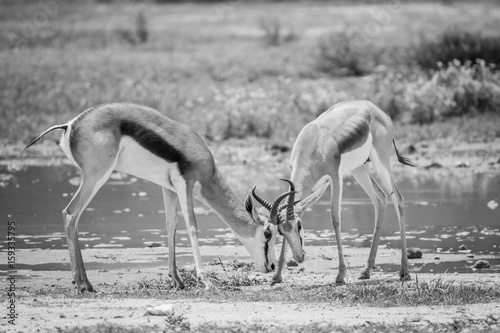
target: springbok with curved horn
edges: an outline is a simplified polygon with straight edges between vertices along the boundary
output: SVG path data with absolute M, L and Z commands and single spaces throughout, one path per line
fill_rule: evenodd
M 129 174 L 155 183 L 162 186 L 168 233 L 169 259 L 169 273 L 177 288 L 183 288 L 183 283 L 177 272 L 175 256 L 175 234 L 177 223 L 177 207 L 179 202 L 183 214 L 193 251 L 197 274 L 208 289 L 212 286 L 205 274 L 199 249 L 197 231 L 198 227 L 193 207 L 193 195 L 213 209 L 232 230 L 246 247 L 262 272 L 268 272 L 275 269 L 274 243 L 277 227 L 260 218 L 253 207 L 251 199 L 247 198 L 245 206 L 226 183 L 217 168 L 211 152 L 201 137 L 190 127 L 171 120 L 157 111 L 147 107 L 131 104 L 108 104 L 88 109 L 66 124 L 53 126 L 30 141 L 25 149 L 34 144 L 49 132 L 60 128 L 63 132 L 60 145 L 64 153 L 81 171 L 81 184 L 69 204 L 62 212 L 67 239 L 73 277 L 78 292 L 94 290 L 87 277 L 78 241 L 77 231 L 79 218 L 87 205 L 108 179 L 114 170 Z M 280 198 L 286 197 L 290 193 L 285 193 Z
M 346 268 L 343 252 L 341 233 L 341 214 L 342 182 L 344 173 L 350 172 L 369 196 L 373 204 L 375 212 L 375 225 L 370 252 L 366 265 L 361 274 L 360 279 L 369 279 L 371 270 L 374 266 L 383 223 L 387 196 L 390 196 L 395 207 L 400 228 L 401 244 L 401 279 L 409 279 L 409 265 L 406 250 L 404 199 L 396 185 L 391 172 L 390 157 L 395 152 L 399 162 L 405 165 L 414 166 L 408 159 L 400 155 L 395 144 L 392 121 L 382 110 L 369 101 L 352 101 L 337 104 L 304 127 L 297 138 L 290 157 L 291 176 L 290 191 L 296 191 L 300 197 L 315 190 L 307 199 L 299 202 L 291 209 L 294 197 L 289 197 L 286 221 L 278 228 L 284 236 L 278 267 L 274 275 L 272 284 L 281 282 L 286 250 L 286 242 L 289 242 L 296 261 L 301 262 L 305 259 L 303 247 L 301 219 L 306 208 L 320 198 L 327 186 L 331 184 L 331 217 L 335 233 L 339 257 L 339 270 L 336 280 L 336 284 L 345 284 Z M 374 175 L 370 174 L 368 163 L 373 166 Z
M 320 198 L 328 186 L 328 183 L 324 184 L 316 191 L 311 193 L 306 199 L 294 201 L 295 192 L 296 193 L 294 185 L 290 180 L 284 179 L 279 179 L 288 183 L 289 183 L 290 187 L 288 200 L 286 204 L 280 205 L 274 214 L 272 212 L 269 218 L 269 223 L 276 224 L 281 235 L 288 239 L 290 244 L 300 244 L 300 248 L 298 247 L 295 249 L 302 249 L 304 233 L 300 221 L 297 221 L 296 232 L 293 232 L 293 224 L 286 221 L 293 221 L 295 214 L 293 209 L 300 209 L 304 211 L 312 204 Z M 251 195 L 264 207 L 271 211 L 271 204 L 257 195 L 254 188 Z M 304 261 L 306 252 L 294 251 L 293 254 L 295 260 L 300 263 Z M 285 255 L 283 251 L 277 266 L 282 268 L 285 260 Z M 287 209 L 285 219 L 280 215 L 283 210 Z M 273 284 L 277 282 L 273 278 Z

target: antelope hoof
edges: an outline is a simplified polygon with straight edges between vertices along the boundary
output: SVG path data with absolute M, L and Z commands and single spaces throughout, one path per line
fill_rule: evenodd
M 96 292 L 90 283 L 82 283 L 77 285 L 77 293 L 83 293 L 87 291 L 88 292 Z
M 182 281 L 175 281 L 174 279 L 174 285 L 175 289 L 182 290 L 185 288 L 185 287 Z
M 273 277 L 273 279 L 270 285 L 271 286 L 273 286 L 274 285 L 282 282 L 282 278 L 280 277 Z
M 403 281 L 407 281 L 411 280 L 411 277 L 409 273 L 406 273 L 402 271 L 400 274 L 400 280 Z
M 169 277 L 172 278 L 172 279 L 174 283 L 174 288 L 178 290 L 181 290 L 185 288 L 185 287 L 182 280 L 176 275 L 178 274 L 173 275 L 170 273 L 169 272 Z
M 338 276 L 336 277 L 336 281 L 335 281 L 337 285 L 345 285 L 346 283 L 344 277 Z
M 370 279 L 370 273 L 368 272 L 362 272 L 360 278 L 359 276 L 359 280 L 365 280 Z
M 88 281 L 83 283 L 83 290 L 85 290 L 89 292 L 96 292 L 94 288 L 93 287 L 90 282 L 89 283 Z

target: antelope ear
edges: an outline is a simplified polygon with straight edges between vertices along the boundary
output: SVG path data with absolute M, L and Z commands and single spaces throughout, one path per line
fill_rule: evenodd
M 298 202 L 295 207 L 296 211 L 299 215 L 299 216 L 313 204 L 321 198 L 326 189 L 330 184 L 329 182 L 324 183 L 321 187 L 304 199 Z
M 245 209 L 255 222 L 259 222 L 260 221 L 258 212 L 253 202 L 253 199 L 250 193 L 246 197 L 244 205 L 245 205 Z

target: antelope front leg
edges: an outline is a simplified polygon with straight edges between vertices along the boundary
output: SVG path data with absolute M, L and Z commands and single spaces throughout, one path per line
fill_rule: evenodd
M 166 188 L 163 188 L 163 194 L 165 210 L 168 233 L 169 260 L 169 276 L 173 279 L 175 288 L 180 289 L 184 289 L 184 285 L 182 279 L 178 275 L 176 264 L 176 253 L 175 242 L 176 230 L 178 222 L 177 213 L 177 203 L 178 201 L 176 193 Z
M 286 258 L 286 247 L 287 243 L 286 242 L 286 238 L 283 237 L 283 241 L 279 259 L 278 262 L 278 266 L 272 280 L 271 285 L 272 287 L 274 284 L 281 283 L 282 281 L 282 271 L 285 264 Z
M 210 289 L 214 286 L 207 277 L 202 263 L 202 259 L 199 248 L 197 223 L 194 211 L 193 198 L 193 185 L 187 184 L 182 180 L 178 180 L 173 184 L 176 188 L 184 218 L 187 230 L 192 246 L 196 270 L 197 270 L 197 275 L 205 285 L 205 289 Z

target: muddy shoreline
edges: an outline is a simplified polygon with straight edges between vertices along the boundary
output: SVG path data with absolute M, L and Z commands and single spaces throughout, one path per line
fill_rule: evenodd
M 115 323 L 129 327 L 135 325 L 162 326 L 163 317 L 144 316 L 146 309 L 163 304 L 172 304 L 177 313 L 182 313 L 193 327 L 209 322 L 223 327 L 236 322 L 249 324 L 254 323 L 282 326 L 307 324 L 313 322 L 334 323 L 340 325 L 359 325 L 367 322 L 376 323 L 396 323 L 404 321 L 446 323 L 459 319 L 476 319 L 498 314 L 500 310 L 500 302 L 451 306 L 392 307 L 387 305 L 373 306 L 356 305 L 347 307 L 341 304 L 320 302 L 315 303 L 293 302 L 280 303 L 272 302 L 210 301 L 203 297 L 196 299 L 184 298 L 181 291 L 177 292 L 174 298 L 170 298 L 168 293 L 161 297 L 153 298 L 118 296 L 112 292 L 150 279 L 167 279 L 167 248 L 117 249 L 83 249 L 84 262 L 100 264 L 88 270 L 88 276 L 98 293 L 72 297 L 72 292 L 60 294 L 60 290 L 73 289 L 67 250 L 18 250 L 18 262 L 23 263 L 25 268 L 18 270 L 18 288 L 19 329 L 29 332 L 39 329 L 50 330 L 59 327 L 89 326 L 104 322 Z M 251 278 L 264 279 L 263 285 L 238 288 L 243 292 L 279 293 L 293 287 L 314 288 L 321 285 L 336 288 L 333 283 L 338 267 L 335 247 L 307 247 L 308 259 L 302 266 L 285 268 L 283 284 L 269 286 L 271 275 L 250 271 Z M 347 248 L 345 252 L 348 265 L 347 284 L 368 283 L 393 283 L 398 281 L 399 262 L 401 253 L 398 249 L 379 249 L 377 267 L 390 267 L 385 270 L 375 269 L 370 280 L 361 282 L 357 280 L 369 252 L 368 248 Z M 469 274 L 457 274 L 449 273 L 435 274 L 411 272 L 413 280 L 417 279 L 422 283 L 439 279 L 461 284 L 488 286 L 498 286 L 500 282 L 499 265 L 492 269 L 481 272 L 470 270 Z M 243 246 L 225 247 L 204 247 L 200 250 L 204 254 L 206 270 L 223 273 L 224 267 L 205 259 L 216 256 L 229 268 L 229 262 L 235 259 L 252 263 Z M 467 253 L 437 253 L 427 250 L 421 259 L 410 260 L 412 267 L 421 263 L 456 262 L 469 258 Z M 160 265 L 148 264 L 146 259 L 152 255 L 164 256 L 166 260 Z M 40 269 L 40 264 L 64 263 L 64 269 Z M 499 260 L 499 255 L 476 255 L 474 259 Z M 134 266 L 134 262 L 143 262 L 142 267 Z M 116 268 L 120 262 L 126 266 Z M 275 311 L 285 307 L 287 311 Z M 183 253 L 190 255 L 189 249 Z

